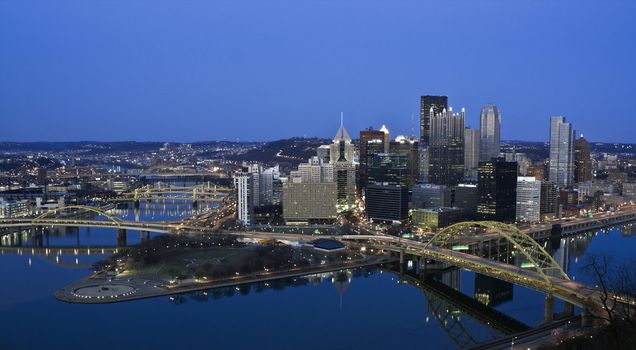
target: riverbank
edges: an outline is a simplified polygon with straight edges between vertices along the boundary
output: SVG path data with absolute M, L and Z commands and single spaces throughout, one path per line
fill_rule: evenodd
M 92 276 L 77 281 L 55 292 L 55 298 L 68 303 L 99 304 L 121 302 L 185 293 L 268 281 L 336 271 L 378 265 L 395 262 L 396 258 L 384 256 L 372 256 L 362 260 L 303 268 L 295 268 L 279 271 L 267 271 L 243 276 L 239 275 L 217 280 L 194 280 L 172 285 L 169 281 L 148 278 L 144 276 L 124 278 L 116 278 L 110 279 Z

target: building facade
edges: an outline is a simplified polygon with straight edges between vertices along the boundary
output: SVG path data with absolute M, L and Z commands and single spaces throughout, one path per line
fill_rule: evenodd
M 592 170 L 591 148 L 589 143 L 581 134 L 579 138 L 575 141 L 574 152 L 574 183 L 579 183 L 592 180 Z
M 436 96 L 426 95 L 420 97 L 420 143 L 423 147 L 429 145 L 430 141 L 430 119 L 444 110 L 448 109 L 448 96 Z
M 500 139 L 501 117 L 498 107 L 493 104 L 487 104 L 481 109 L 480 118 L 480 161 L 489 161 L 493 158 L 499 157 L 500 151 Z
M 477 176 L 478 164 L 480 160 L 480 130 L 476 129 L 466 128 L 464 134 L 465 146 L 464 159 L 464 163 L 465 179 L 468 181 L 477 182 Z
M 560 188 L 566 188 L 571 186 L 573 182 L 573 176 L 574 136 L 574 131 L 571 124 L 566 122 L 565 118 L 561 116 L 551 116 L 550 133 L 550 151 L 549 174 L 548 179 L 553 182 Z
M 429 167 L 428 178 L 428 182 L 436 184 L 442 184 L 450 186 L 456 185 L 462 181 L 464 176 L 464 141 L 465 119 L 465 112 L 464 108 L 460 113 L 454 114 L 452 108 L 448 110 L 444 110 L 430 118 L 430 143 L 428 147 L 428 161 Z
M 368 183 L 366 194 L 366 214 L 368 219 L 372 221 L 382 221 L 386 222 L 397 221 L 402 221 L 408 219 L 408 188 L 399 184 L 379 183 Z
M 477 208 L 477 216 L 482 220 L 506 222 L 514 222 L 516 218 L 516 199 L 517 177 L 517 164 L 514 162 L 507 162 L 502 158 L 495 158 L 493 160 L 479 163 L 478 176 L 478 186 L 479 202 Z
M 517 222 L 526 222 L 535 223 L 540 221 L 541 217 L 540 213 L 541 181 L 536 180 L 534 177 L 525 177 L 519 176 L 517 180 L 516 218 Z

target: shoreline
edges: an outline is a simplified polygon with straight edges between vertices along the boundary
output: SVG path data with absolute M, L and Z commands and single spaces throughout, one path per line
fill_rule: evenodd
M 273 272 L 267 272 L 242 276 L 231 277 L 215 281 L 189 284 L 170 288 L 165 286 L 166 281 L 148 278 L 144 276 L 108 280 L 103 278 L 86 277 L 70 284 L 56 291 L 54 295 L 57 300 L 68 303 L 81 304 L 105 304 L 145 299 L 226 287 L 297 277 L 308 275 L 384 264 L 398 261 L 398 258 L 374 256 L 357 262 L 336 264 L 306 268 L 302 268 Z M 82 295 L 75 293 L 79 290 L 92 289 L 98 293 L 107 291 L 111 293 L 100 296 L 86 294 Z M 117 294 L 118 289 L 126 290 L 124 294 Z

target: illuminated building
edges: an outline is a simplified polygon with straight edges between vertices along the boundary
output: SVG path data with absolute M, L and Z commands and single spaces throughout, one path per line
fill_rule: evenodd
M 516 213 L 517 164 L 514 162 L 507 162 L 502 158 L 495 158 L 493 160 L 479 163 L 478 176 L 478 186 L 479 202 L 477 208 L 477 216 L 482 220 L 508 222 L 515 222 Z

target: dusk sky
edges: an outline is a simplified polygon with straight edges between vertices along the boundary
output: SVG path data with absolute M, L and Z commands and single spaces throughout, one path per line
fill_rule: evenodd
M 0 141 L 148 140 L 189 142 L 207 140 L 269 140 L 298 136 L 332 137 L 338 129 L 340 111 L 345 112 L 345 126 L 354 138 L 363 127 L 387 125 L 393 134 L 418 134 L 420 94 L 447 95 L 454 109 L 467 108 L 468 124 L 477 128 L 479 110 L 485 103 L 497 103 L 502 113 L 502 139 L 547 140 L 550 115 L 563 115 L 591 141 L 636 142 L 636 0 L 572 1 L 496 1 L 261 0 L 255 1 L 77 0 L 0 0 Z

